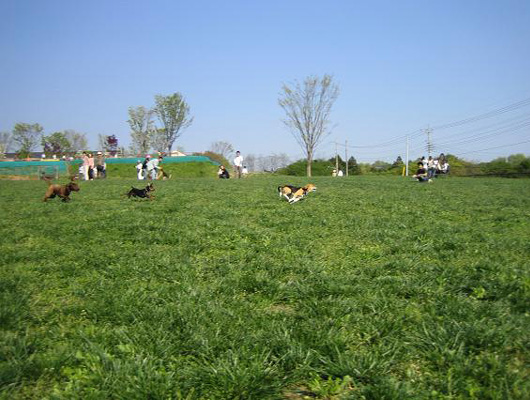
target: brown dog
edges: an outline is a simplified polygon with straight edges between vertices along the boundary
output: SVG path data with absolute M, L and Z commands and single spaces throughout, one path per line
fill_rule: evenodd
M 44 177 L 43 179 L 47 181 L 48 185 L 48 188 L 45 194 L 43 201 L 46 202 L 48 198 L 53 198 L 57 196 L 61 198 L 64 203 L 70 200 L 69 196 L 72 191 L 78 192 L 80 189 L 77 183 L 74 182 L 74 178 L 71 176 L 71 181 L 67 184 L 62 185 L 58 184 L 53 184 L 49 178 Z

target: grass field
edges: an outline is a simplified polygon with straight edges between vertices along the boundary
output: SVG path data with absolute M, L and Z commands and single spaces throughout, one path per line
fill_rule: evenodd
M 227 181 L 204 178 L 182 179 L 156 182 L 155 201 L 129 200 L 123 195 L 135 181 L 116 179 L 80 183 L 81 192 L 72 194 L 72 202 L 42 201 L 46 184 L 38 181 L 0 181 L 0 206 L 2 231 L 0 285 L 0 397 L 8 399 L 316 399 L 529 399 L 530 393 L 530 180 L 442 178 L 431 185 L 414 183 L 401 177 L 314 178 L 319 190 L 293 206 L 279 199 L 275 188 L 282 183 L 307 183 L 307 179 L 269 176 Z

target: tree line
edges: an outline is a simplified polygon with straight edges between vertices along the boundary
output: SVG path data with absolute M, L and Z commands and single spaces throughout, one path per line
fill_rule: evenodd
M 48 157 L 55 155 L 72 155 L 80 151 L 87 149 L 88 145 L 86 134 L 70 129 L 55 132 L 48 135 L 43 135 L 44 129 L 39 123 L 17 123 L 11 132 L 0 132 L 0 156 L 4 156 L 11 148 L 15 148 L 16 156 L 21 159 L 29 157 L 31 153 L 35 152 L 38 146 L 40 145 L 44 154 Z M 99 147 L 102 150 L 112 155 L 118 153 L 118 140 L 115 135 L 98 135 Z
M 530 176 L 530 158 L 520 153 L 511 155 L 507 157 L 499 157 L 491 161 L 485 162 L 480 162 L 468 161 L 451 154 L 446 155 L 450 167 L 450 171 L 449 175 L 456 176 L 500 176 L 509 177 Z M 367 175 L 371 174 L 384 175 L 403 175 L 405 168 L 405 163 L 399 155 L 393 163 L 382 161 L 376 161 L 372 163 L 358 163 L 353 155 L 350 157 L 347 163 L 339 156 L 328 159 L 318 159 L 313 161 L 312 173 L 316 176 L 330 176 L 337 165 L 345 174 L 348 170 L 348 175 Z M 307 160 L 299 160 L 278 170 L 278 173 L 287 175 L 302 176 L 306 176 Z M 409 161 L 409 175 L 415 173 L 420 158 Z
M 131 143 L 130 154 L 145 153 L 152 149 L 163 152 L 171 152 L 173 144 L 186 128 L 190 126 L 193 120 L 189 113 L 190 109 L 183 96 L 178 92 L 171 95 L 156 95 L 154 107 L 130 107 L 128 111 L 129 117 L 127 121 L 131 130 Z M 14 148 L 18 158 L 26 158 L 40 146 L 46 156 L 57 155 L 74 154 L 88 148 L 88 142 L 86 134 L 69 129 L 55 132 L 49 135 L 44 135 L 44 128 L 38 123 L 17 123 L 11 132 L 0 132 L 0 156 Z M 98 149 L 114 156 L 120 151 L 125 154 L 125 149 L 119 147 L 118 138 L 114 135 L 104 135 L 98 134 Z

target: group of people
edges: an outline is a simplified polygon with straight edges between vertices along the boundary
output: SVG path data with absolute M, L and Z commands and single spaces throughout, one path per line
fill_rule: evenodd
M 155 180 L 167 177 L 163 170 L 161 164 L 163 160 L 162 154 L 155 158 L 151 158 L 151 157 L 148 153 L 143 161 L 139 160 L 136 166 L 138 180 Z
M 243 158 L 241 155 L 240 151 L 236 151 L 236 156 L 234 159 L 234 168 L 235 176 L 238 178 L 244 177 L 248 175 L 248 171 L 247 167 L 243 165 Z M 218 179 L 229 179 L 230 175 L 228 171 L 224 165 L 220 165 L 218 172 Z
M 418 163 L 418 169 L 415 175 L 411 176 L 415 179 L 420 182 L 432 182 L 432 179 L 439 175 L 449 174 L 449 164 L 446 157 L 442 152 L 438 158 L 434 158 L 430 155 L 427 159 L 423 156 Z
M 338 171 L 335 169 L 333 169 L 332 173 L 332 177 L 342 177 L 344 174 L 342 170 L 340 168 Z
M 106 178 L 106 164 L 105 159 L 103 153 L 99 150 L 95 159 L 92 153 L 88 152 L 82 152 L 82 163 L 79 168 L 79 172 L 82 178 L 87 181 L 89 180 L 93 180 L 97 178 Z

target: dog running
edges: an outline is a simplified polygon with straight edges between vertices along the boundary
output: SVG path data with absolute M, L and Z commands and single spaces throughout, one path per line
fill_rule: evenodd
M 310 192 L 316 191 L 316 186 L 310 183 L 302 187 L 297 187 L 290 185 L 286 185 L 278 186 L 278 191 L 280 198 L 285 197 L 290 204 L 294 203 L 302 199 Z
M 173 176 L 170 174 L 169 174 L 165 171 L 164 171 L 163 167 L 159 167 L 158 170 L 158 174 L 156 179 L 159 180 L 164 180 L 169 179 Z
M 61 185 L 62 184 L 52 184 L 51 179 L 43 175 L 42 179 L 46 181 L 48 185 L 48 189 L 46 191 L 43 201 L 45 202 L 49 199 L 57 196 L 61 198 L 64 203 L 70 200 L 69 194 L 74 191 L 78 192 L 80 189 L 77 183 L 74 182 L 75 177 L 71 177 L 70 183 Z
M 128 198 L 134 197 L 145 198 L 152 200 L 155 197 L 150 193 L 155 190 L 154 185 L 151 183 L 144 188 L 145 189 L 140 189 L 132 187 L 130 191 L 127 194 Z

